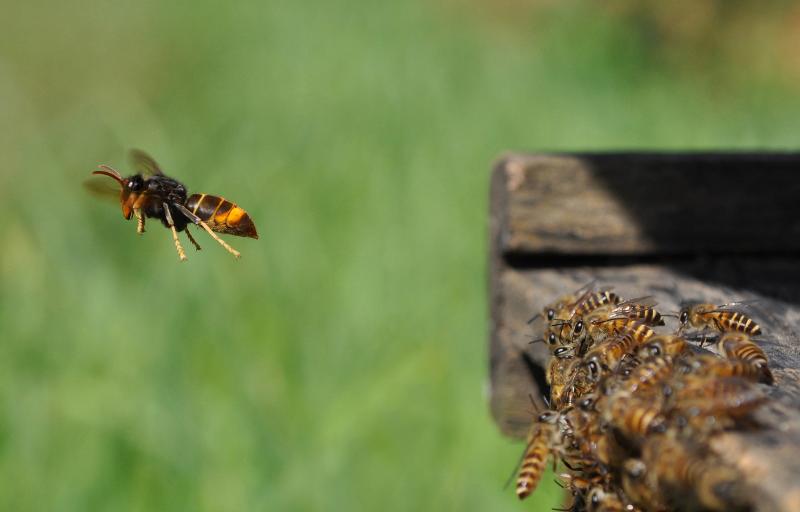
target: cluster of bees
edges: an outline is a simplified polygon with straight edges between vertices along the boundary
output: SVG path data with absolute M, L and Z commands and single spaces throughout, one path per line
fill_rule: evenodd
M 624 301 L 609 289 L 597 290 L 591 287 L 557 299 L 529 321 L 544 320 L 543 342 L 549 347 L 551 355 L 546 371 L 550 390 L 549 407 L 533 421 L 517 478 L 516 493 L 521 500 L 533 493 L 551 457 L 555 469 L 559 460 L 565 468 L 558 481 L 573 495 L 569 510 L 609 511 L 740 510 L 747 502 L 736 470 L 724 464 L 708 447 L 710 438 L 723 430 L 758 428 L 751 413 L 768 399 L 757 383 L 771 384 L 773 380 L 765 353 L 752 338 L 762 333 L 758 324 L 740 311 L 745 304 L 692 304 L 671 315 L 658 313 L 650 296 Z M 655 332 L 672 315 L 680 325 L 670 335 Z M 717 355 L 701 348 L 716 346 Z

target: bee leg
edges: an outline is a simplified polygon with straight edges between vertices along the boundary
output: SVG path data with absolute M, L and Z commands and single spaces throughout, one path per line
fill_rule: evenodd
M 137 218 L 137 233 L 142 235 L 145 231 L 145 218 L 142 214 L 140 208 L 134 209 L 134 213 Z
M 163 206 L 166 218 L 171 230 L 173 238 L 180 261 L 185 261 L 188 259 L 178 237 L 170 211 L 167 204 L 163 202 Z
M 192 236 L 189 230 L 187 225 L 185 229 L 187 236 L 191 243 L 195 246 L 196 250 L 201 250 L 201 248 L 194 238 Z

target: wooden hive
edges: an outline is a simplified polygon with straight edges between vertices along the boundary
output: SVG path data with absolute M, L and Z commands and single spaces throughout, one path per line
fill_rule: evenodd
M 653 294 L 663 311 L 676 311 L 682 301 L 695 299 L 719 304 L 736 300 L 757 300 L 749 310 L 765 331 L 761 345 L 769 357 L 777 385 L 765 388 L 776 400 L 755 413 L 765 429 L 746 433 L 726 433 L 711 440 L 714 451 L 740 469 L 758 511 L 800 511 L 800 153 L 611 153 L 607 154 L 510 154 L 497 162 L 492 176 L 490 234 L 490 408 L 503 435 L 524 439 L 531 422 L 530 398 L 547 393 L 543 366 L 550 354 L 543 344 L 528 344 L 535 332 L 525 322 L 546 303 L 593 280 L 610 285 L 624 298 Z

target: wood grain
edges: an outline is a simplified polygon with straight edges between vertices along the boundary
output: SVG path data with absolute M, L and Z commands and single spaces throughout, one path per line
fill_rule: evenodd
M 639 255 L 693 254 L 703 252 L 719 254 L 800 252 L 800 211 L 795 206 L 800 193 L 800 155 L 796 154 L 630 154 L 509 155 L 498 162 L 494 173 L 501 173 L 504 187 L 494 190 L 495 198 L 504 204 L 498 232 L 501 250 L 504 254 Z

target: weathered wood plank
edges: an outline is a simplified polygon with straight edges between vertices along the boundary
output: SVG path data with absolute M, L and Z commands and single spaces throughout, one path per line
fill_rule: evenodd
M 712 253 L 717 254 L 748 253 L 800 253 L 800 210 L 796 206 L 800 191 L 800 153 L 717 154 L 573 154 L 509 155 L 499 161 L 495 169 L 504 185 L 493 191 L 493 200 L 501 209 L 498 230 L 501 253 L 509 255 L 550 254 L 586 255 L 648 255 Z

